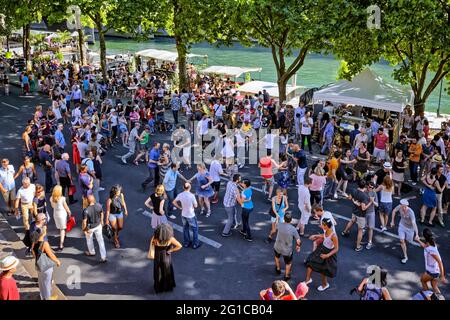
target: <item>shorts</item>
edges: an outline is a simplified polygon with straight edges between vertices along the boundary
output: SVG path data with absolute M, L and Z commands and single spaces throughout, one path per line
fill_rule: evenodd
M 212 187 L 214 191 L 219 192 L 220 188 L 220 183 L 222 182 L 218 181 L 215 181 L 212 183 Z
M 385 150 L 379 149 L 375 147 L 374 149 L 373 156 L 373 157 L 378 159 L 385 160 L 386 158 L 386 154 Z
M 307 225 L 310 217 L 311 217 L 311 213 L 309 212 L 305 212 L 301 210 L 300 211 L 301 214 L 300 221 L 299 223 L 303 225 Z
M 271 223 L 276 223 L 277 221 L 276 217 L 271 217 Z
M 9 206 L 9 201 L 14 202 L 16 199 L 16 190 L 15 188 L 11 189 L 11 190 L 4 193 L 2 193 L 4 200 Z
M 379 212 L 382 213 L 386 214 L 388 215 L 392 213 L 392 202 L 387 203 L 385 202 L 380 202 L 379 207 Z
M 292 263 L 293 257 L 293 253 L 292 253 L 288 256 L 284 256 L 283 254 L 283 258 L 286 265 L 288 265 Z M 279 253 L 274 249 L 274 251 L 275 257 L 279 259 L 282 255 Z
M 352 220 L 356 222 L 358 227 L 358 228 L 363 229 L 366 227 L 366 219 L 365 217 L 361 217 L 357 216 L 354 214 L 352 214 Z
M 428 271 L 426 271 L 426 275 L 427 274 L 433 278 L 434 279 L 438 279 L 440 277 L 440 273 L 432 273 Z
M 266 183 L 271 184 L 275 183 L 274 182 L 274 178 L 272 175 L 271 177 L 263 176 L 264 179 Z
M 405 240 L 409 242 L 413 242 L 414 236 L 414 231 L 415 230 L 406 228 L 401 225 L 399 225 L 398 231 L 398 235 L 400 239 L 401 240 Z
M 366 213 L 366 218 L 365 216 L 366 222 L 366 224 L 369 229 L 374 229 L 375 227 L 375 212 L 371 213 Z
M 110 213 L 109 217 L 108 221 L 109 219 L 109 222 L 114 222 L 118 219 L 123 219 L 124 216 L 122 212 L 118 214 L 114 214 Z

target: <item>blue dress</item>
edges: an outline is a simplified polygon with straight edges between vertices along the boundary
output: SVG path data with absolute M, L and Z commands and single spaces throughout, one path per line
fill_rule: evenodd
M 205 190 L 200 187 L 209 183 L 209 180 L 206 178 L 209 177 L 209 172 L 207 172 L 203 174 L 197 173 L 196 176 L 197 182 L 196 192 L 197 196 L 202 197 L 208 198 L 214 196 L 214 191 L 210 184 Z
M 428 208 L 436 208 L 437 206 L 437 201 L 436 194 L 435 190 L 427 187 L 424 190 L 424 192 L 422 198 L 423 204 Z

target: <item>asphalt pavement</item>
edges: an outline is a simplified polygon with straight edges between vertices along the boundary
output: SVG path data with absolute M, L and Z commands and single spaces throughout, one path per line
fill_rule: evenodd
M 122 165 L 117 155 L 124 155 L 128 150 L 118 145 L 104 157 L 102 186 L 107 190 L 101 192 L 101 203 L 105 203 L 110 187 L 117 183 L 122 184 L 129 212 L 121 238 L 121 249 L 115 249 L 111 241 L 107 241 L 108 264 L 99 264 L 100 257 L 87 257 L 82 254 L 86 249 L 86 241 L 80 229 L 81 201 L 70 207 L 78 222 L 77 227 L 69 233 L 62 253 L 57 253 L 63 265 L 55 271 L 56 284 L 68 299 L 168 299 L 176 300 L 191 299 L 228 299 L 251 300 L 258 299 L 259 291 L 269 287 L 274 280 L 283 278 L 274 273 L 273 246 L 263 242 L 270 230 L 269 203 L 258 189 L 262 188 L 262 180 L 256 165 L 247 165 L 239 171 L 245 177 L 250 178 L 255 189 L 253 197 L 255 208 L 250 219 L 254 241 L 248 242 L 235 230 L 230 238 L 222 238 L 221 233 L 227 217 L 222 205 L 226 181 L 222 183 L 219 203 L 212 206 L 212 215 L 208 218 L 198 215 L 200 231 L 204 243 L 200 249 L 183 249 L 173 254 L 174 267 L 177 286 L 173 292 L 155 295 L 153 289 L 153 263 L 146 258 L 152 232 L 150 218 L 146 216 L 144 202 L 154 188 L 148 188 L 146 194 L 140 191 L 140 185 L 148 175 L 145 165 Z M 408 299 L 420 289 L 419 278 L 424 269 L 424 259 L 422 249 L 413 245 L 408 245 L 409 261 L 405 266 L 400 263 L 401 250 L 396 235 L 396 228 L 384 234 L 375 230 L 373 249 L 354 252 L 356 233 L 356 225 L 348 239 L 339 236 L 338 269 L 337 277 L 330 280 L 331 288 L 322 294 L 315 289 L 320 285 L 320 277 L 315 273 L 308 297 L 312 300 L 336 299 L 359 299 L 355 295 L 351 296 L 349 291 L 357 285 L 366 274 L 367 266 L 380 265 L 388 270 L 388 288 L 394 299 Z M 0 139 L 1 157 L 8 157 L 17 170 L 21 162 L 21 134 L 36 105 L 41 104 L 46 108 L 49 104 L 48 98 L 40 95 L 26 96 L 19 95 L 19 88 L 11 87 L 12 96 L 0 96 Z M 301 252 L 294 254 L 292 278 L 289 282 L 293 288 L 305 278 L 306 269 L 302 262 L 312 250 L 312 242 L 303 238 Z M 325 209 L 335 214 L 338 222 L 337 229 L 340 235 L 351 215 L 351 206 L 349 200 L 341 199 L 336 202 L 325 201 Z M 446 267 L 450 259 L 449 237 L 450 229 L 434 227 L 440 252 Z M 298 220 L 297 191 L 294 185 L 289 190 L 290 210 Z M 411 198 L 410 202 L 417 215 L 421 201 L 417 189 L 405 196 Z M 58 243 L 55 225 L 50 222 L 50 243 L 56 247 Z M 151 136 L 150 141 L 170 142 L 170 134 Z M 24 231 L 13 216 L 7 219 L 19 235 Z M 312 234 L 320 232 L 318 225 L 308 225 L 306 232 Z M 441 285 L 442 294 L 448 299 L 450 295 L 449 289 Z M 182 234 L 175 225 L 175 237 L 182 241 Z M 182 172 L 188 179 L 196 173 L 192 170 Z M 171 222 L 181 225 L 180 211 L 176 211 L 177 219 Z M 44 182 L 42 169 L 38 168 L 40 184 Z M 76 198 L 81 200 L 81 196 L 77 193 Z M 450 221 L 446 216 L 448 226 Z

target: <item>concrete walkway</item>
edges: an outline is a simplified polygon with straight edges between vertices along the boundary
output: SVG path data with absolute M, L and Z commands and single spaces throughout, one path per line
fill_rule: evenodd
M 8 223 L 4 216 L 0 213 L 0 260 L 7 256 L 12 255 L 16 256 L 20 261 L 14 276 L 20 293 L 20 300 L 40 300 L 39 287 L 38 288 L 37 273 L 34 264 L 34 259 L 25 257 L 25 253 L 26 247 Z M 66 300 L 66 298 L 58 288 L 54 285 L 53 293 L 58 296 L 58 300 Z

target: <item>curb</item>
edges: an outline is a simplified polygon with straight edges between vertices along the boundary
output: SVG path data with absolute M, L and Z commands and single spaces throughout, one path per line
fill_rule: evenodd
M 26 258 L 25 255 L 26 247 L 23 243 L 19 238 L 17 234 L 12 228 L 3 214 L 0 213 L 0 231 L 3 236 L 7 241 L 11 243 L 11 248 L 14 254 L 20 261 L 20 262 L 33 279 L 37 281 L 37 272 L 34 265 L 33 259 Z M 53 292 L 58 298 L 58 300 L 68 300 L 66 296 L 62 292 L 54 282 L 53 287 Z

